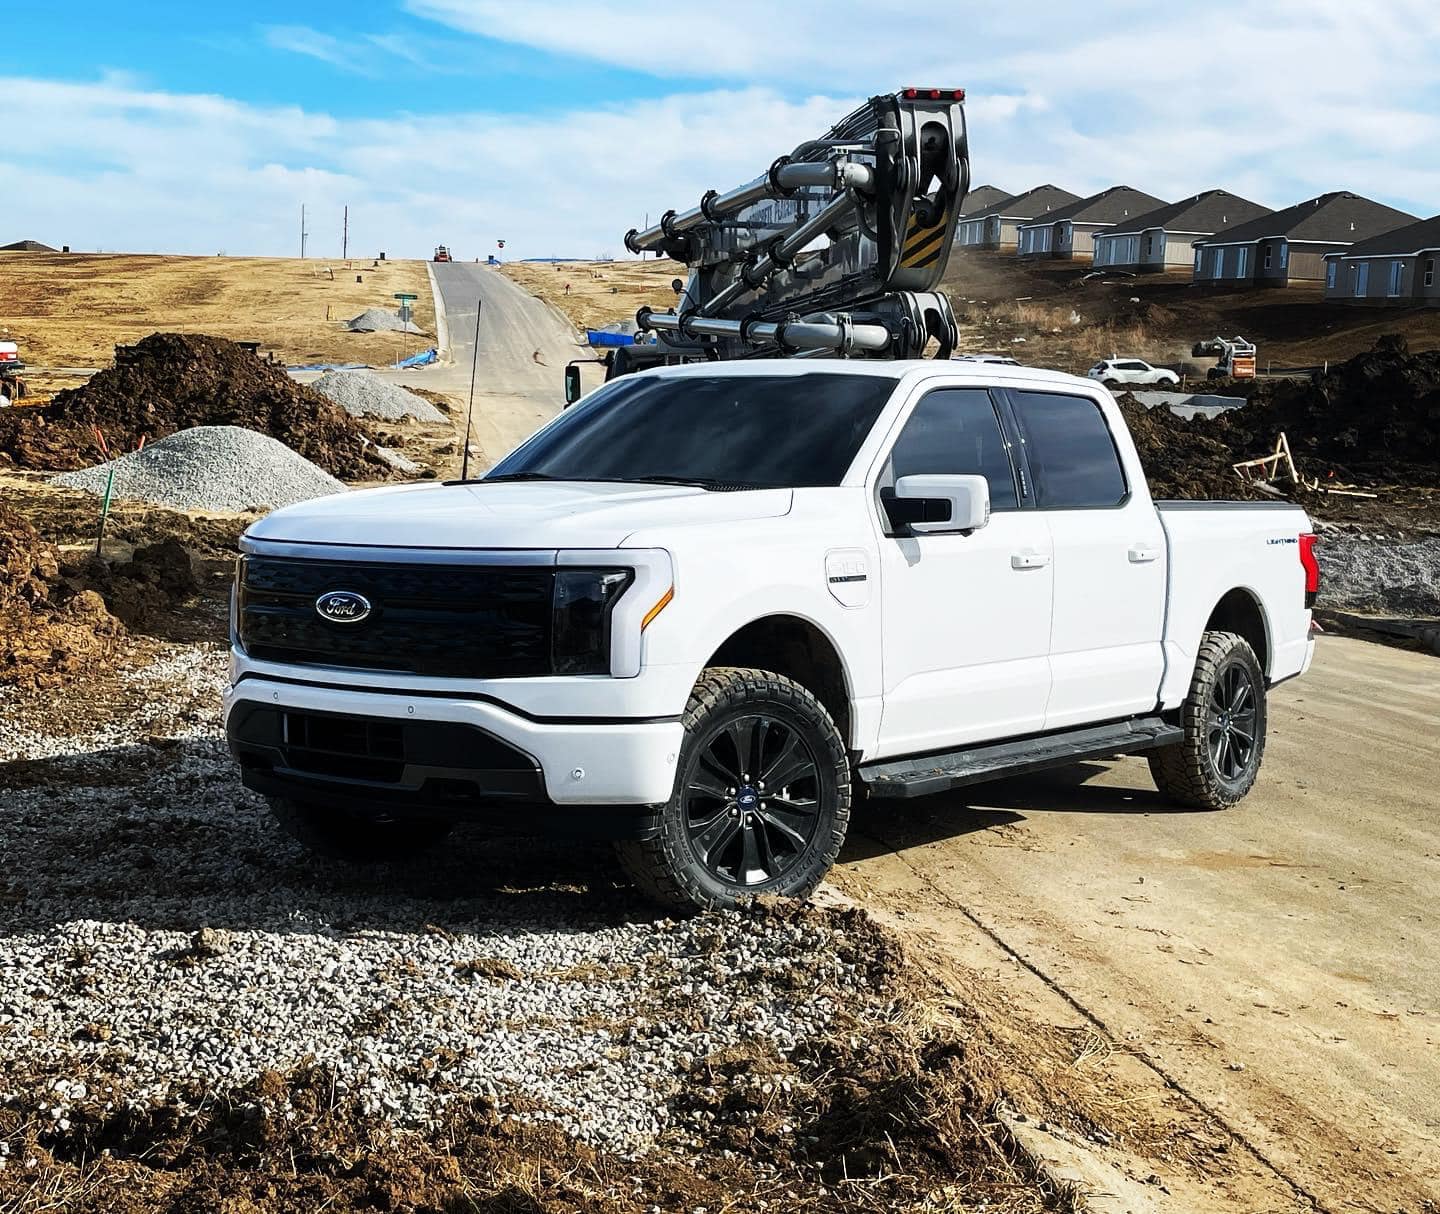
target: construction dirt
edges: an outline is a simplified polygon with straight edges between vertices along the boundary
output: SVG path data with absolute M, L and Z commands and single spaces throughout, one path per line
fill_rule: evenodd
M 15 339 L 30 366 L 108 367 L 115 345 L 130 344 L 155 331 L 214 334 L 239 341 L 256 341 L 285 363 L 360 362 L 383 365 L 415 350 L 412 337 L 408 351 L 397 333 L 350 333 L 344 322 L 369 307 L 394 308 L 394 293 L 413 293 L 412 311 L 416 325 L 427 333 L 434 330 L 433 300 L 424 262 L 409 260 L 192 257 L 119 254 L 25 253 L 0 253 L 0 339 Z
M 597 328 L 632 319 L 643 304 L 662 312 L 674 306 L 676 299 L 671 283 L 677 278 L 686 279 L 687 267 L 668 258 L 611 262 L 508 263 L 503 268 L 503 273 L 529 292 L 558 309 L 579 328 Z
M 0 410 L 0 457 L 20 467 L 68 470 L 86 467 L 155 439 L 196 426 L 239 426 L 272 436 L 337 477 L 350 480 L 382 480 L 386 470 L 367 449 L 367 430 L 349 414 L 308 387 L 297 384 L 281 366 L 267 362 L 229 340 L 212 336 L 157 333 L 122 351 L 116 367 L 96 374 L 84 386 L 59 392 L 47 406 Z

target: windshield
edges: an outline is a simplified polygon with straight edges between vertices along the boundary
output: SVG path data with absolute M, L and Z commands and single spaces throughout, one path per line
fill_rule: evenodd
M 621 378 L 590 395 L 498 464 L 485 479 L 620 480 L 694 483 L 717 489 L 837 486 L 896 385 L 890 376 L 815 373 L 796 375 L 731 375 Z

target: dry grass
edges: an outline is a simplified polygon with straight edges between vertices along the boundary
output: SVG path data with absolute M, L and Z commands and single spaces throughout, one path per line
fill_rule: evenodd
M 36 366 L 108 367 L 116 344 L 129 344 L 155 331 L 200 332 L 242 341 L 257 341 L 288 363 L 319 361 L 390 362 L 403 353 L 400 335 L 348 333 L 342 322 L 370 307 L 395 308 L 394 292 L 415 293 L 416 323 L 429 334 L 434 328 L 433 300 L 423 261 L 398 261 L 184 257 L 151 255 L 0 253 L 0 336 L 19 341 L 24 360 Z M 405 353 L 414 353 L 422 340 L 411 336 Z
M 612 323 L 633 318 L 639 307 L 647 304 L 657 310 L 670 309 L 676 298 L 670 285 L 676 277 L 683 279 L 688 275 L 684 265 L 667 259 L 647 260 L 641 261 L 538 263 L 509 263 L 502 270 L 527 291 L 557 308 L 579 327 L 599 328 Z

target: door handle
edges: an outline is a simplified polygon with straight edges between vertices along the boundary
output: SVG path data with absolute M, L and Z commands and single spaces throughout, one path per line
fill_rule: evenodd
M 1012 569 L 1019 570 L 1036 569 L 1045 567 L 1049 565 L 1051 558 L 1048 553 L 1039 553 L 1027 551 L 1012 553 L 1011 560 Z
M 1137 543 L 1129 549 L 1128 558 L 1131 563 L 1145 563 L 1155 561 L 1160 556 L 1160 549 L 1155 546 L 1141 543 Z

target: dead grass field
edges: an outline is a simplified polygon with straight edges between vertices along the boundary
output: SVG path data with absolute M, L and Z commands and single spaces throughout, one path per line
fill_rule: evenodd
M 687 277 L 686 267 L 663 257 L 657 260 L 604 262 L 510 263 L 502 271 L 524 289 L 559 309 L 579 327 L 599 328 L 618 321 L 632 319 L 640 306 L 647 304 L 658 311 L 673 307 L 676 297 L 671 287 L 673 279 Z M 567 282 L 570 286 L 570 293 L 564 292 Z
M 242 341 L 256 341 L 287 363 L 350 361 L 383 364 L 421 348 L 423 339 L 390 333 L 349 333 L 342 322 L 371 307 L 395 308 L 394 292 L 414 293 L 415 322 L 428 334 L 434 331 L 433 299 L 423 261 L 396 261 L 195 257 L 117 254 L 0 253 L 0 337 L 18 341 L 26 363 L 37 366 L 108 367 L 115 345 L 131 343 L 155 331 L 200 332 Z

